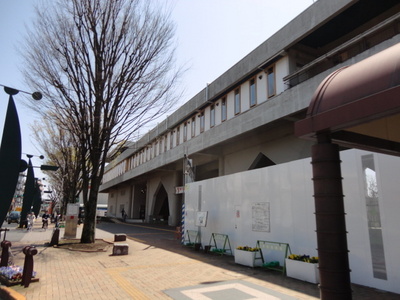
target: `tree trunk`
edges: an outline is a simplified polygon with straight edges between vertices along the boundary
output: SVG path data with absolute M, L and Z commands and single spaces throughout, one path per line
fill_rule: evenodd
M 88 185 L 84 184 L 83 193 L 88 194 L 87 202 L 84 196 L 84 200 L 85 214 L 84 225 L 81 238 L 81 243 L 94 243 L 95 241 L 96 218 L 97 210 L 97 201 L 98 193 L 101 181 L 98 176 L 92 176 L 91 181 L 90 190 Z
M 85 215 L 83 229 L 81 239 L 81 243 L 94 243 L 95 241 L 95 235 L 96 217 L 97 201 L 97 197 L 95 194 L 90 191 L 89 198 L 87 202 L 86 202 L 84 206 L 85 210 Z

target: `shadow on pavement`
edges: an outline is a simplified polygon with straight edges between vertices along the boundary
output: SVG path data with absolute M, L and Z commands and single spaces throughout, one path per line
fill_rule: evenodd
M 114 234 L 125 233 L 129 239 L 154 247 L 169 251 L 219 267 L 231 272 L 234 272 L 244 276 L 248 276 L 306 294 L 312 297 L 319 298 L 319 290 L 317 285 L 293 279 L 285 276 L 279 272 L 258 268 L 252 268 L 236 264 L 233 256 L 227 255 L 221 255 L 214 253 L 207 253 L 202 249 L 195 251 L 194 248 L 182 245 L 180 238 L 176 234 L 176 228 L 162 224 L 134 223 L 126 223 L 116 220 L 116 223 L 110 222 L 102 222 L 96 226 L 100 229 Z M 207 281 L 202 284 L 207 284 Z
M 284 276 L 281 272 L 260 268 L 253 268 L 235 264 L 233 256 L 225 255 L 221 255 L 214 253 L 207 253 L 202 249 L 195 251 L 194 248 L 182 245 L 180 237 L 176 233 L 176 227 L 169 226 L 164 224 L 134 223 L 125 223 L 120 220 L 114 220 L 106 219 L 96 226 L 103 230 L 114 234 L 121 233 L 125 233 L 128 238 L 150 246 L 159 248 L 186 256 L 224 269 L 245 276 L 251 277 L 295 291 L 302 293 L 311 297 L 319 298 L 320 294 L 318 285 L 298 280 Z M 391 300 L 399 299 L 400 295 L 353 284 L 353 300 L 361 299 L 366 300 L 370 299 Z

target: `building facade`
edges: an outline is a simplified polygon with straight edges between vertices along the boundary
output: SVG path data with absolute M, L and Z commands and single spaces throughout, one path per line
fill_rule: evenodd
M 191 161 L 195 181 L 221 176 L 309 157 L 311 144 L 294 136 L 294 122 L 303 118 L 314 92 L 322 80 L 335 69 L 357 62 L 399 42 L 399 6 L 397 1 L 330 1 L 319 0 L 218 78 L 138 141 L 132 145 L 106 168 L 101 191 L 109 194 L 109 215 L 118 215 L 123 206 L 130 218 L 146 218 L 162 216 L 172 225 L 179 224 L 182 194 L 176 194 L 176 188 L 184 185 L 187 157 Z
M 270 169 L 310 158 L 313 141 L 300 139 L 295 134 L 295 123 L 305 118 L 311 100 L 320 83 L 331 73 L 343 67 L 356 64 L 400 42 L 400 5 L 397 0 L 376 1 L 372 0 L 353 1 L 349 0 L 319 0 L 237 63 L 138 141 L 134 143 L 107 167 L 100 192 L 108 193 L 108 215 L 120 216 L 122 209 L 128 214 L 128 218 L 167 222 L 171 225 L 179 225 L 182 220 L 182 205 L 190 204 L 191 209 L 201 210 L 201 204 L 211 200 L 201 198 L 202 189 L 193 193 L 192 187 L 197 187 L 200 182 L 218 181 L 219 186 L 214 190 L 228 191 L 240 187 L 251 193 L 247 185 L 222 180 L 236 174 L 245 177 L 248 171 L 259 169 Z M 363 284 L 399 292 L 392 284 L 380 284 L 378 280 L 355 280 Z M 219 208 L 231 207 L 227 191 L 226 196 L 218 192 L 219 198 L 211 198 Z M 241 244 L 243 233 L 235 235 L 234 245 Z M 262 190 L 263 181 L 251 185 L 251 189 Z M 248 200 L 252 198 L 240 190 L 241 195 Z M 191 227 L 195 226 L 192 220 L 186 220 Z M 182 193 L 184 186 L 192 192 Z M 264 180 L 277 180 L 272 175 Z M 348 147 L 340 146 L 341 152 Z M 207 205 L 209 213 L 213 207 Z

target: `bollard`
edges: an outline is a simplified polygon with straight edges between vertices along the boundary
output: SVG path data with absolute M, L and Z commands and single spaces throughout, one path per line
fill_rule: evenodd
M 50 246 L 54 246 L 54 245 L 58 246 L 59 242 L 59 232 L 60 232 L 59 228 L 55 228 L 53 232 L 52 238 L 50 244 Z
M 126 241 L 126 234 L 124 233 L 117 233 L 119 234 L 115 234 L 114 237 L 114 242 L 117 242 Z
M 3 241 L 6 240 L 6 234 L 8 230 L 9 232 L 9 229 L 7 228 L 0 228 L 0 235 L 2 231 L 3 232 L 4 230 L 4 234 Z
M 23 253 L 25 254 L 25 258 L 23 270 L 21 286 L 22 284 L 25 288 L 28 287 L 31 281 L 33 272 L 33 256 L 37 254 L 38 253 L 37 249 L 33 246 L 27 246 L 23 248 Z
M 129 246 L 128 244 L 114 243 L 113 250 L 113 254 L 111 255 L 128 255 Z
M 9 249 L 11 246 L 11 242 L 5 240 L 1 242 L 2 251 L 0 265 L 2 267 L 6 267 L 8 266 L 9 256 Z

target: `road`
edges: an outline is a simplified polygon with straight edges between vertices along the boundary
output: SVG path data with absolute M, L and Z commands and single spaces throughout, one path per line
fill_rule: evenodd
M 123 233 L 127 235 L 127 238 L 143 243 L 162 248 L 170 250 L 176 250 L 177 246 L 180 246 L 180 239 L 177 238 L 176 233 L 176 227 L 172 227 L 167 225 L 159 224 L 135 223 L 123 223 L 117 221 L 116 223 L 106 222 L 102 222 L 97 224 L 97 228 L 101 229 L 108 232 L 115 234 L 119 233 Z

